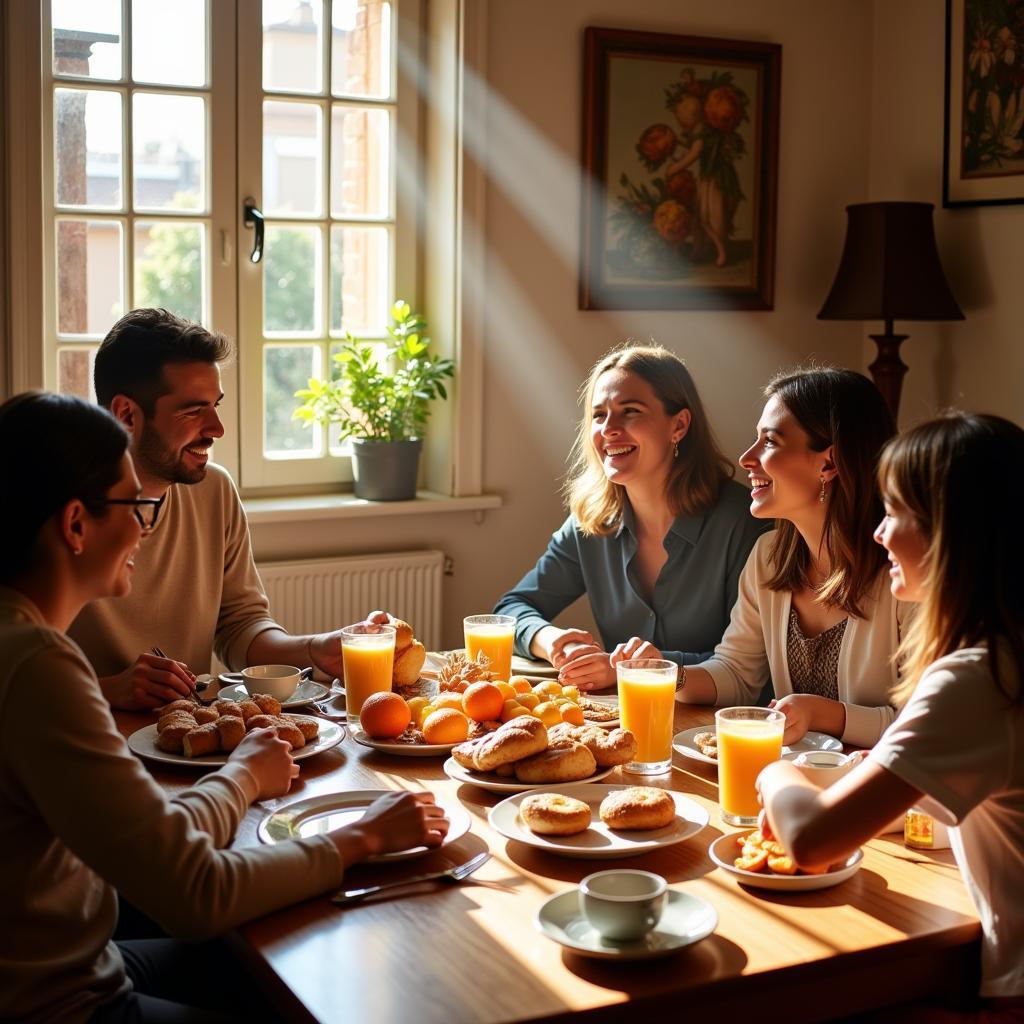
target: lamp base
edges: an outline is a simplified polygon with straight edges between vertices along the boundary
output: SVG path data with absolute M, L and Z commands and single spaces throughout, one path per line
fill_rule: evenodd
M 902 362 L 899 353 L 900 344 L 910 336 L 890 333 L 869 335 L 878 347 L 878 357 L 868 368 L 877 387 L 885 399 L 894 419 L 897 420 L 901 393 L 902 380 L 908 369 L 907 365 Z

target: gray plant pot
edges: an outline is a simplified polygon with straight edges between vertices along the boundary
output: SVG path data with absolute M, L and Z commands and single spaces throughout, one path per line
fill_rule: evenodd
M 393 442 L 362 439 L 352 439 L 355 495 L 360 498 L 379 501 L 394 501 L 411 499 L 415 497 L 422 440 Z

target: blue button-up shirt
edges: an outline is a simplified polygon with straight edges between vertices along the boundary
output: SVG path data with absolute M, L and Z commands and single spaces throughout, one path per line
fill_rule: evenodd
M 566 519 L 533 569 L 497 603 L 494 612 L 516 616 L 515 653 L 531 658 L 530 644 L 534 635 L 581 595 L 586 593 L 606 651 L 636 635 L 653 643 L 667 659 L 683 664 L 695 664 L 709 657 L 726 628 L 737 593 L 739 575 L 758 536 L 772 526 L 772 522 L 753 519 L 749 513 L 750 493 L 739 482 L 724 481 L 716 504 L 702 514 L 676 517 L 664 540 L 668 558 L 657 579 L 650 603 L 639 592 L 632 563 L 638 547 L 634 514 L 627 500 L 619 529 L 609 536 L 588 536 L 581 533 L 573 515 Z

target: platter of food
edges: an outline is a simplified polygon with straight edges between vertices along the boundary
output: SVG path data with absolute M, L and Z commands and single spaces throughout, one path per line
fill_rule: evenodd
M 772 840 L 765 840 L 757 830 L 740 833 L 732 833 L 721 836 L 710 845 L 708 851 L 710 859 L 719 867 L 746 885 L 762 889 L 789 891 L 811 891 L 835 886 L 849 879 L 860 867 L 863 860 L 863 852 L 860 848 L 844 861 L 823 872 L 809 873 L 797 869 L 780 844 Z
M 714 727 L 698 726 L 676 734 L 672 741 L 673 749 L 681 755 L 709 764 L 717 765 L 717 744 Z M 842 742 L 836 738 L 819 732 L 807 732 L 798 743 L 782 746 L 782 758 L 791 759 L 804 752 L 825 750 L 834 751 L 842 751 Z
M 617 695 L 597 695 L 590 693 L 580 695 L 578 702 L 583 714 L 585 722 L 599 725 L 609 729 L 620 727 L 620 715 Z
M 190 756 L 161 749 L 157 744 L 159 737 L 157 723 L 139 729 L 128 737 L 128 746 L 138 756 L 148 761 L 159 763 L 183 765 L 194 768 L 204 768 L 221 766 L 227 763 L 231 752 L 222 750 Z M 292 750 L 292 756 L 296 761 L 308 758 L 338 745 L 345 737 L 345 726 L 306 716 L 288 715 L 283 717 L 290 719 L 298 726 L 300 719 L 317 726 L 316 736 L 305 741 L 303 746 Z M 312 724 L 306 727 L 311 730 Z
M 262 842 L 270 844 L 297 838 L 303 838 L 323 834 L 358 821 L 372 802 L 390 790 L 358 790 L 322 794 L 290 803 L 264 817 L 258 826 L 257 833 Z M 441 847 L 457 841 L 471 829 L 471 817 L 459 801 L 436 800 L 444 810 L 451 824 Z M 419 846 L 412 848 L 369 857 L 369 861 L 390 861 L 403 860 L 429 853 L 433 848 Z
M 422 741 L 422 734 L 418 734 L 420 742 L 413 738 L 406 740 L 402 738 L 384 740 L 371 738 L 361 729 L 353 729 L 352 738 L 361 745 L 375 749 L 381 752 L 398 756 L 413 757 L 429 757 L 448 756 L 457 743 L 437 743 L 433 744 Z
M 597 859 L 635 856 L 688 839 L 702 830 L 710 821 L 707 810 L 687 796 L 673 791 L 650 787 L 582 784 L 568 787 L 547 787 L 540 791 L 519 794 L 503 800 L 489 811 L 488 820 L 491 826 L 505 837 L 548 852 L 576 858 Z
M 457 763 L 453 757 L 449 757 L 441 767 L 449 778 L 459 782 L 477 786 L 482 789 L 492 792 L 509 794 L 548 788 L 552 783 L 523 783 L 514 776 L 501 776 L 493 772 L 482 772 L 468 769 Z M 613 766 L 596 771 L 581 781 L 589 783 L 603 779 L 614 771 Z
M 579 955 L 600 959 L 623 960 L 643 960 L 667 955 L 713 934 L 718 922 L 717 912 L 711 904 L 688 893 L 669 889 L 664 910 L 658 924 L 644 938 L 626 941 L 606 940 L 591 926 L 581 912 L 578 888 L 572 888 L 552 897 L 541 906 L 535 919 L 537 929 L 553 941 Z

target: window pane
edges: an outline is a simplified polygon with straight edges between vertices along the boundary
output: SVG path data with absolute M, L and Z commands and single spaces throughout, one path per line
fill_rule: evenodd
M 54 95 L 54 121 L 57 204 L 120 209 L 122 204 L 122 140 L 121 95 L 115 92 L 78 89 L 56 89 Z
M 301 215 L 317 217 L 322 215 L 322 198 L 321 194 L 323 135 L 321 107 L 312 104 L 268 101 L 263 106 L 263 189 L 264 209 L 267 215 Z
M 52 0 L 51 15 L 53 38 L 53 71 L 58 74 L 117 80 L 121 78 L 121 0 L 90 0 L 89 4 L 78 0 Z
M 57 274 L 58 330 L 61 335 L 76 334 L 104 335 L 124 311 L 123 288 L 123 242 L 121 225 L 116 221 L 60 220 L 57 224 Z
M 332 46 L 331 85 L 333 94 L 386 98 L 391 96 L 391 4 L 385 0 L 334 0 L 332 8 Z
M 152 222 L 136 221 L 135 228 L 134 308 L 147 307 L 163 307 L 189 320 L 202 322 L 206 321 L 203 282 L 207 279 L 205 226 L 196 223 Z
M 132 76 L 134 80 L 171 85 L 202 86 L 206 84 L 206 0 L 174 0 L 173 5 L 165 0 L 132 0 Z
M 200 97 L 165 95 L 139 92 L 133 96 L 133 155 L 134 201 L 136 207 L 166 209 L 175 208 L 205 210 L 205 160 L 206 148 L 205 101 Z
M 319 452 L 321 432 L 318 427 L 305 428 L 300 420 L 292 420 L 292 412 L 301 402 L 293 396 L 296 391 L 307 386 L 309 378 L 320 375 L 318 346 L 283 346 L 269 345 L 264 348 L 264 454 L 271 457 L 297 453 L 310 454 Z
M 96 349 L 85 350 L 63 349 L 58 352 L 58 391 L 63 394 L 70 394 L 86 400 L 95 400 L 92 389 L 93 371 Z
M 267 91 L 278 91 L 320 93 L 323 87 L 322 58 L 322 33 L 323 13 L 321 0 L 263 0 L 263 88 Z
M 390 281 L 389 236 L 386 227 L 347 227 L 333 226 L 331 230 L 330 273 L 330 329 L 333 334 L 341 331 L 383 335 L 388 321 Z
M 264 333 L 319 332 L 321 319 L 319 313 L 320 246 L 320 230 L 315 227 L 268 226 L 266 230 L 264 260 Z
M 383 218 L 389 216 L 390 113 L 386 110 L 372 110 L 335 106 L 332 111 L 331 142 L 331 214 L 337 217 L 360 215 Z

